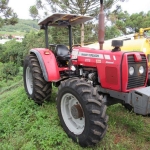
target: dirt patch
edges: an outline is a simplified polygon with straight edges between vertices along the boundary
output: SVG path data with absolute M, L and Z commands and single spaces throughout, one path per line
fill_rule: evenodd
M 114 144 L 118 144 L 121 140 L 121 137 L 118 133 L 116 136 L 115 134 L 114 143 Z

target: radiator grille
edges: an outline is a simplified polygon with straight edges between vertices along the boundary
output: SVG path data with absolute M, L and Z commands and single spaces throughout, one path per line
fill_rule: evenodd
M 140 87 L 145 85 L 146 75 L 146 71 L 147 63 L 146 58 L 143 54 L 142 56 L 141 54 L 142 60 L 141 62 L 135 62 L 134 59 L 134 55 L 129 55 L 128 58 L 128 64 L 129 68 L 130 66 L 134 67 L 135 71 L 136 72 L 132 75 L 128 75 L 128 82 L 127 89 L 130 89 Z M 139 66 L 141 66 L 141 64 L 144 68 L 145 69 L 143 74 L 141 74 L 143 75 L 139 74 Z

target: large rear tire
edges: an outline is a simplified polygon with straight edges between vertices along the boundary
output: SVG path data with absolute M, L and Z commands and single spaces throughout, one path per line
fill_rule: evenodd
M 68 135 L 70 137 L 76 142 L 78 142 L 81 146 L 85 147 L 90 145 L 94 145 L 100 141 L 104 136 L 106 132 L 107 128 L 107 125 L 108 117 L 106 114 L 106 105 L 103 104 L 100 100 L 100 98 L 97 92 L 97 88 L 93 87 L 84 80 L 77 78 L 72 78 L 62 82 L 61 83 L 58 89 L 57 102 L 58 116 L 59 114 L 60 121 L 63 128 Z
M 41 104 L 46 100 L 48 101 L 50 98 L 52 87 L 52 83 L 50 82 L 46 82 L 44 79 L 42 71 L 37 58 L 35 54 L 31 54 L 27 56 L 26 57 L 24 61 L 23 75 L 24 83 L 24 87 L 27 94 L 29 98 L 33 99 L 36 103 Z

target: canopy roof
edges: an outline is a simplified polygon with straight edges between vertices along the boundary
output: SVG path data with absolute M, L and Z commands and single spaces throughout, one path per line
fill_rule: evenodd
M 55 26 L 61 26 L 74 25 L 83 23 L 92 19 L 93 19 L 93 18 L 89 16 L 85 16 L 72 14 L 70 14 L 56 13 L 54 14 L 53 14 L 49 16 L 48 16 L 44 19 L 40 20 L 38 23 L 38 25 L 42 25 Z

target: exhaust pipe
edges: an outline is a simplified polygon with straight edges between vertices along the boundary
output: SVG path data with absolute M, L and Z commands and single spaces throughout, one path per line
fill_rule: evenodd
M 100 0 L 100 8 L 99 19 L 98 32 L 98 37 L 99 47 L 101 51 L 103 48 L 104 39 L 105 33 L 104 21 L 104 17 L 103 4 L 103 0 Z

